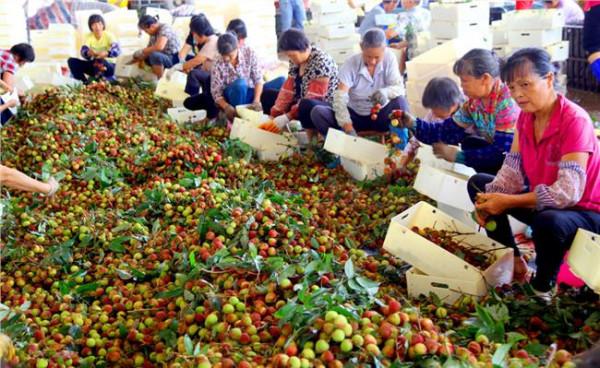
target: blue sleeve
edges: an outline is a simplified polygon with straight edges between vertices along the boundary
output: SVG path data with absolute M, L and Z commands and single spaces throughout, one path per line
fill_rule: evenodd
M 470 114 L 461 106 L 457 112 L 452 116 L 455 121 L 465 125 L 471 125 L 475 124 L 475 122 Z
M 89 60 L 91 59 L 88 54 L 89 48 L 87 45 L 82 45 L 80 53 L 81 55 L 84 59 Z
M 486 162 L 501 159 L 505 153 L 510 152 L 511 146 L 513 141 L 514 133 L 500 132 L 497 131 L 494 136 L 494 141 L 488 145 L 476 148 L 468 148 L 462 147 L 464 161 L 465 165 L 472 167 L 481 166 L 482 162 Z
M 452 118 L 449 118 L 440 123 L 432 123 L 419 119 L 416 122 L 416 136 L 419 141 L 430 145 L 438 142 L 442 142 L 447 144 L 456 145 L 463 141 L 466 135 L 464 128 L 457 125 Z
M 120 55 L 121 51 L 119 44 L 117 42 L 113 42 L 115 43 L 112 43 L 110 49 L 108 53 L 108 57 L 111 58 L 112 58 L 116 57 Z

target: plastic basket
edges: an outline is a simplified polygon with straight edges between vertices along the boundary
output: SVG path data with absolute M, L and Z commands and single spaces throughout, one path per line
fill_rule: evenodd
M 413 267 L 406 272 L 406 276 L 408 295 L 413 298 L 417 298 L 421 295 L 429 296 L 431 292 L 436 295 L 444 304 L 452 304 L 464 294 L 480 297 L 485 295 L 487 291 L 487 285 L 483 282 L 479 282 L 439 276 L 431 276 L 424 273 Z
M 489 1 L 472 1 L 474 2 L 451 4 L 430 3 L 431 18 L 436 20 L 454 22 L 465 22 L 480 21 L 483 23 L 489 23 Z
M 258 128 L 258 123 L 246 121 L 235 117 L 230 134 L 230 138 L 235 139 L 239 139 L 250 146 L 257 151 L 259 159 L 263 161 L 272 161 L 277 160 L 283 156 L 288 155 L 294 152 L 294 148 L 298 146 L 298 142 L 294 135 L 288 134 L 276 134 Z
M 600 235 L 579 228 L 576 235 L 569 252 L 567 261 L 573 273 L 580 278 L 592 289 L 597 293 L 600 293 L 600 265 Z
M 474 207 L 467 193 L 467 186 L 468 176 L 463 175 L 450 170 L 440 168 L 436 168 L 426 165 L 421 165 L 414 182 L 414 189 L 420 193 L 429 197 L 439 202 L 467 211 L 472 211 Z
M 508 29 L 513 30 L 543 30 L 561 28 L 565 25 L 565 15 L 563 9 L 528 9 L 526 10 L 514 11 L 506 13 L 503 18 L 507 25 Z
M 388 154 L 388 150 L 386 146 L 382 144 L 374 142 L 364 138 L 351 136 L 339 130 L 329 128 L 325 142 L 324 149 L 343 158 L 349 159 L 364 164 L 377 164 L 384 161 Z
M 391 254 L 404 260 L 426 274 L 481 283 L 485 282 L 489 286 L 503 285 L 512 281 L 513 271 L 513 251 L 479 233 L 475 233 L 471 227 L 455 219 L 436 208 L 425 202 L 420 202 L 392 219 L 382 247 Z M 457 235 L 453 238 L 465 245 L 488 251 L 496 257 L 496 261 L 486 269 L 482 270 L 428 240 L 411 230 L 413 226 L 451 231 L 465 235 Z
M 167 114 L 174 120 L 179 123 L 196 122 L 204 120 L 207 116 L 207 112 L 204 110 L 199 110 L 195 111 L 189 110 L 184 107 L 175 107 L 167 109 Z
M 562 41 L 562 28 L 554 28 L 556 29 L 536 30 L 510 30 L 508 33 L 509 44 L 511 48 L 540 47 L 543 47 L 558 43 Z

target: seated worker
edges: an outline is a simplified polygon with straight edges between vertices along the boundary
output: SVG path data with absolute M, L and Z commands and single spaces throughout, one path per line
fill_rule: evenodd
M 113 35 L 109 32 L 105 31 L 105 21 L 101 15 L 95 14 L 89 17 L 88 22 L 88 26 L 91 32 L 86 38 L 81 49 L 81 55 L 85 60 L 74 58 L 68 58 L 68 64 L 69 68 L 74 78 L 87 84 L 87 75 L 93 78 L 100 78 L 113 79 L 115 69 L 114 58 L 120 54 L 120 48 Z
M 17 70 L 28 62 L 33 62 L 35 59 L 35 54 L 33 48 L 28 44 L 22 43 L 14 45 L 10 50 L 0 50 L 0 90 L 5 91 L 2 93 L 11 93 L 14 91 L 15 83 L 15 74 Z M 5 124 L 13 115 L 9 109 L 17 105 L 17 100 L 5 101 L 0 97 L 1 112 L 0 115 L 0 124 Z
M 310 113 L 311 121 L 301 121 L 305 129 L 315 129 L 325 137 L 329 128 L 341 129 L 352 136 L 361 131 L 378 131 L 385 132 L 389 130 L 389 114 L 394 110 L 407 110 L 408 106 L 404 97 L 405 93 L 403 79 L 400 74 L 396 58 L 391 50 L 387 49 L 385 34 L 381 29 L 373 28 L 365 33 L 361 41 L 361 48 L 362 52 L 349 58 L 340 69 L 338 87 L 334 95 L 333 108 L 325 101 L 314 101 L 315 106 Z M 381 105 L 381 109 L 377 115 L 376 119 L 372 119 L 371 110 L 375 104 Z
M 399 4 L 399 0 L 383 0 L 382 2 L 374 7 L 368 12 L 366 14 L 360 26 L 359 32 L 362 37 L 366 32 L 375 27 L 377 27 L 376 19 L 378 15 L 385 14 L 390 14 L 394 13 Z
M 218 58 L 217 43 L 218 37 L 207 17 L 203 13 L 192 17 L 190 24 L 190 31 L 182 48 L 179 54 L 179 58 L 183 63 L 183 72 L 188 74 L 185 92 L 190 95 L 193 96 L 199 93 L 206 94 L 210 94 L 210 73 L 213 63 Z M 193 56 L 189 55 L 192 50 Z
M 138 22 L 138 27 L 150 36 L 149 42 L 146 48 L 139 50 L 134 53 L 132 63 L 139 62 L 143 62 L 151 67 L 153 73 L 157 78 L 161 78 L 165 70 L 170 68 L 179 63 L 179 56 L 178 52 L 180 48 L 180 41 L 171 26 L 163 23 L 159 23 L 156 17 L 148 15 L 143 15 Z

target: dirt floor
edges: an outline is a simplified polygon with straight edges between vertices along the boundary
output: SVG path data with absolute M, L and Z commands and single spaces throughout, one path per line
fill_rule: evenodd
M 567 97 L 581 106 L 587 110 L 597 123 L 600 122 L 600 94 L 591 92 L 574 89 L 568 89 Z

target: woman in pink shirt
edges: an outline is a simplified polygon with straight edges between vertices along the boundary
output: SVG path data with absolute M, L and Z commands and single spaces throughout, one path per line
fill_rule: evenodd
M 532 226 L 535 247 L 537 271 L 531 283 L 537 294 L 544 299 L 548 299 L 558 271 L 566 252 L 570 246 L 579 227 L 600 234 L 600 146 L 594 134 L 593 126 L 588 114 L 580 107 L 555 91 L 555 69 L 547 52 L 542 49 L 521 49 L 511 56 L 502 70 L 502 78 L 509 87 L 512 96 L 522 110 L 517 123 L 517 129 L 511 150 L 497 176 L 482 174 L 475 175 L 469 182 L 469 193 L 476 206 L 478 220 L 481 224 L 494 219 L 497 224 L 496 230 L 488 233 L 491 238 L 516 249 L 515 243 L 507 218 L 508 214 Z M 524 279 L 528 267 L 515 251 L 515 279 Z

